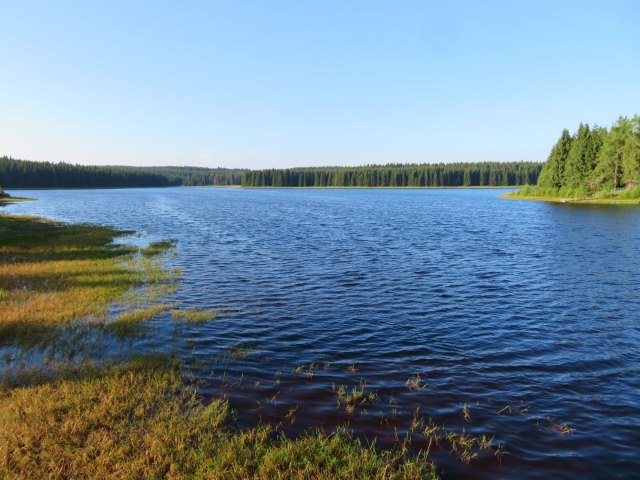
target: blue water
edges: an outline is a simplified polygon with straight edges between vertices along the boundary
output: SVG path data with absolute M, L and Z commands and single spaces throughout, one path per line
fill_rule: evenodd
M 432 450 L 444 478 L 632 478 L 640 468 L 640 208 L 582 206 L 503 200 L 497 190 L 318 190 L 173 188 L 159 189 L 24 191 L 10 193 L 39 198 L 38 202 L 5 206 L 4 212 L 39 215 L 64 221 L 100 223 L 140 232 L 144 241 L 177 238 L 178 254 L 167 262 L 185 272 L 175 300 L 194 308 L 229 308 L 216 322 L 184 326 L 176 335 L 168 315 L 157 318 L 158 333 L 137 341 L 131 349 L 178 352 L 206 396 L 225 394 L 238 411 L 238 425 L 283 421 L 290 410 L 297 408 L 294 424 L 285 420 L 282 429 L 293 436 L 312 426 L 333 427 L 347 422 L 353 431 L 388 446 L 408 432 L 415 407 L 446 429 L 495 435 L 495 444 L 503 443 L 507 452 L 500 462 L 489 453 L 464 466 L 445 448 Z M 337 407 L 333 385 L 359 386 L 361 382 L 381 400 L 350 416 Z M 418 374 L 429 388 L 410 392 L 404 382 Z M 312 376 L 295 368 L 313 363 L 317 366 Z M 464 421 L 462 407 L 470 408 L 471 421 Z M 564 434 L 559 429 L 564 423 L 574 431 Z

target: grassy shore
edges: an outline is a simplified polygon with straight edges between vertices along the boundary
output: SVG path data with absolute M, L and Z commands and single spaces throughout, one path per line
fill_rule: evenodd
M 332 435 L 314 432 L 294 440 L 274 436 L 268 427 L 234 431 L 229 425 L 229 406 L 224 400 L 216 400 L 205 406 L 199 401 L 195 390 L 182 385 L 178 363 L 161 357 L 142 357 L 120 366 L 86 366 L 61 372 L 54 378 L 30 379 L 30 385 L 22 386 L 18 380 L 0 390 L 0 417 L 4 426 L 0 431 L 0 476 L 19 478 L 227 478 L 231 479 L 252 478 L 379 478 L 436 478 L 434 467 L 419 456 L 410 458 L 403 450 L 381 451 L 339 432 Z
M 29 368 L 0 376 L 0 478 L 364 478 L 437 478 L 435 468 L 425 454 L 409 454 L 405 447 L 382 451 L 340 431 L 325 433 L 316 431 L 297 439 L 287 439 L 266 426 L 243 430 L 234 429 L 228 405 L 222 398 L 203 405 L 195 389 L 183 383 L 178 361 L 164 357 L 150 356 L 130 359 L 127 363 L 95 364 L 87 360 L 49 368 Z M 65 336 L 65 327 L 81 324 L 94 325 L 124 336 L 134 327 L 171 308 L 176 321 L 213 321 L 219 312 L 177 308 L 160 300 L 172 291 L 175 273 L 165 271 L 153 256 L 175 246 L 173 242 L 156 243 L 143 250 L 111 243 L 120 232 L 104 227 L 81 225 L 62 225 L 31 217 L 0 215 L 0 347 L 37 343 L 46 338 Z M 113 319 L 109 313 L 112 302 L 121 302 L 123 312 Z
M 557 196 L 518 195 L 518 192 L 512 192 L 500 195 L 503 198 L 517 200 L 539 201 L 556 203 L 571 204 L 613 205 L 640 205 L 640 198 L 628 198 L 617 196 L 585 198 L 569 198 Z
M 461 189 L 465 190 L 472 189 L 494 189 L 519 188 L 522 186 L 515 186 L 511 185 L 509 186 L 310 186 L 306 187 L 294 186 L 212 186 L 205 186 L 205 188 L 231 188 L 254 189 L 271 189 L 294 190 L 314 190 L 312 189 L 327 190 L 337 189 L 344 190 L 425 190 L 446 190 Z
M 30 201 L 34 201 L 36 200 L 32 198 L 20 197 L 8 197 L 0 196 L 0 205 L 21 202 Z

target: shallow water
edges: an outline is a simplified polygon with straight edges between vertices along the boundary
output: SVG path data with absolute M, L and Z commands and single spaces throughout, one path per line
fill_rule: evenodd
M 156 319 L 157 334 L 135 341 L 132 350 L 178 351 L 206 395 L 226 394 L 237 411 L 239 425 L 284 421 L 284 431 L 295 436 L 310 426 L 332 427 L 347 422 L 353 430 L 388 446 L 408 432 L 414 410 L 451 430 L 492 434 L 507 450 L 500 463 L 492 454 L 482 455 L 466 467 L 445 449 L 432 451 L 445 478 L 631 478 L 640 470 L 640 232 L 640 208 L 566 205 L 502 200 L 498 190 L 314 190 L 172 188 L 160 189 L 13 191 L 14 195 L 37 197 L 40 201 L 6 206 L 4 212 L 40 215 L 66 221 L 106 224 L 142 233 L 141 241 L 178 238 L 178 254 L 168 263 L 185 271 L 176 299 L 193 308 L 229 308 L 216 322 L 186 325 L 176 337 L 169 314 Z M 333 385 L 359 386 L 362 381 L 380 400 L 350 415 L 337 407 Z M 404 383 L 417 374 L 429 387 L 411 392 Z M 463 405 L 470 409 L 471 421 L 463 420 Z M 562 434 L 563 423 L 575 431 Z M 295 422 L 285 417 L 294 408 Z

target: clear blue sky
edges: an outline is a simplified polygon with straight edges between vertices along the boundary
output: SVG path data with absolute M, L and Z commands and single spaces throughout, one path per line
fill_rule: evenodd
M 26 159 L 101 164 L 234 166 L 251 168 L 403 162 L 544 160 L 563 127 L 574 131 L 581 121 L 608 126 L 619 116 L 640 113 L 640 1 L 354 1 L 340 0 L 240 1 L 62 1 L 0 0 L 0 154 Z

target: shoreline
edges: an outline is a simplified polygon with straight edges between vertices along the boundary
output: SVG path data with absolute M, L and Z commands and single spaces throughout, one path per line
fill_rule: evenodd
M 150 353 L 94 360 L 90 352 L 100 348 L 95 335 L 111 335 L 125 340 L 134 338 L 154 315 L 165 315 L 178 322 L 216 321 L 214 315 L 164 301 L 172 294 L 173 275 L 155 257 L 176 245 L 169 240 L 140 248 L 112 243 L 113 238 L 127 233 L 107 227 L 53 222 L 41 217 L 0 214 L 0 348 L 16 348 L 28 358 L 31 352 L 48 356 L 53 348 L 52 364 L 31 361 L 4 369 L 0 378 L 0 478 L 48 478 L 53 470 L 64 478 L 165 477 L 168 471 L 185 478 L 231 476 L 242 478 L 304 477 L 309 478 L 421 478 L 435 480 L 440 476 L 427 451 L 410 453 L 403 447 L 379 449 L 339 428 L 334 431 L 310 430 L 298 439 L 277 435 L 279 428 L 260 425 L 247 429 L 235 426 L 229 403 L 223 396 L 206 404 L 200 401 L 198 389 L 185 379 L 180 361 L 174 356 Z M 113 301 L 124 306 L 125 311 L 112 315 Z M 473 451 L 489 448 L 474 438 Z M 67 356 L 89 347 L 89 356 Z M 360 397 L 343 401 L 360 402 Z
M 5 204 L 16 203 L 32 201 L 36 201 L 38 200 L 33 198 L 19 197 L 0 197 L 0 205 Z
M 345 190 L 352 189 L 357 190 L 361 189 L 380 190 L 385 190 L 389 189 L 396 190 L 445 190 L 468 189 L 499 189 L 522 188 L 522 186 L 310 186 L 306 187 L 294 186 L 238 186 L 235 188 L 250 189 L 270 189 L 293 190 L 310 190 L 321 189 L 328 190 L 332 189 L 339 190 Z M 202 186 L 208 188 L 226 188 L 233 187 L 235 186 Z
M 431 190 L 444 189 L 448 190 L 465 189 L 518 189 L 523 187 L 523 185 L 491 186 L 307 186 L 303 187 L 297 186 L 254 186 L 232 185 L 176 185 L 174 186 L 127 187 L 54 187 L 11 188 L 12 191 L 55 190 L 109 190 L 167 188 L 219 188 L 242 189 L 310 189 L 394 189 Z M 21 201 L 30 201 L 36 199 L 16 197 L 8 197 Z
M 618 198 L 614 197 L 606 198 L 590 198 L 576 199 L 559 197 L 543 196 L 516 196 L 511 193 L 505 193 L 500 195 L 501 198 L 511 200 L 534 201 L 552 203 L 590 205 L 619 205 L 636 206 L 640 205 L 640 199 L 636 198 Z

